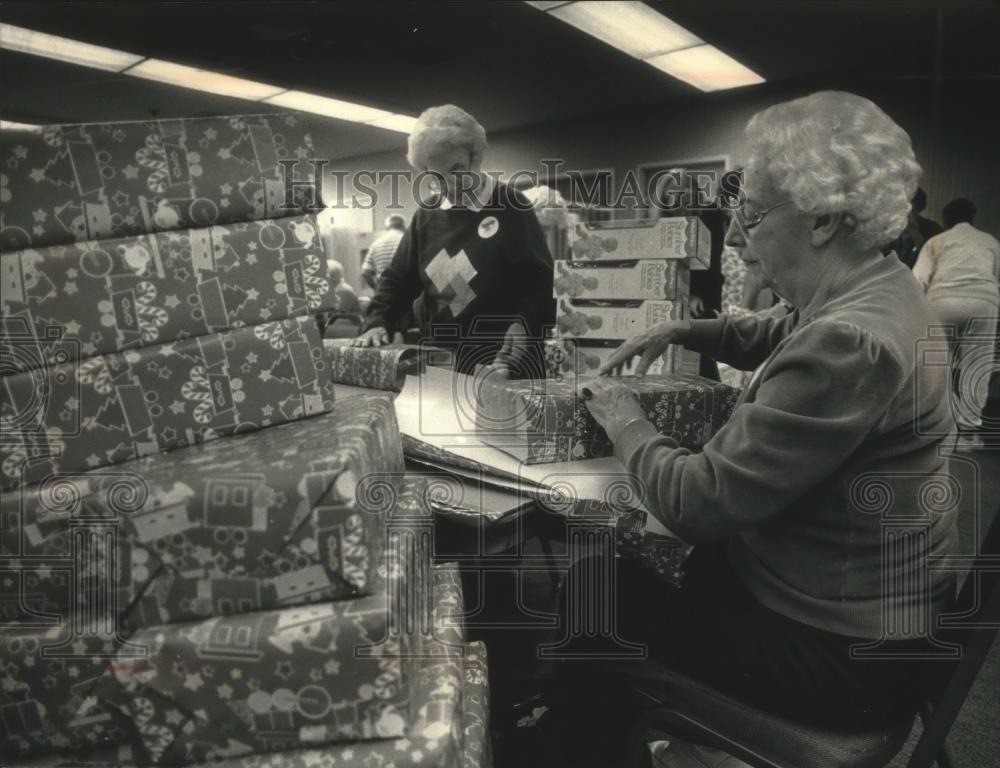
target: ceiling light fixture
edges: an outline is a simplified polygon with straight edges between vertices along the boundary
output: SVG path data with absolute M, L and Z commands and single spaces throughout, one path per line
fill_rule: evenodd
M 578 0 L 564 3 L 528 1 L 528 4 L 666 73 L 703 91 L 715 91 L 762 83 L 766 80 L 714 46 L 708 44 L 686 29 L 639 0 Z
M 0 130 L 7 131 L 39 131 L 42 126 L 10 121 L 0 120 Z
M 2 22 L 0 26 L 0 47 L 7 50 L 30 54 L 107 71 L 120 72 L 140 62 L 144 57 L 130 53 L 31 30 Z
M 0 48 L 8 50 L 42 56 L 72 64 L 81 65 L 233 98 L 265 103 L 402 133 L 409 133 L 417 118 L 346 101 L 293 90 L 158 59 L 154 59 L 35 31 L 0 22 Z

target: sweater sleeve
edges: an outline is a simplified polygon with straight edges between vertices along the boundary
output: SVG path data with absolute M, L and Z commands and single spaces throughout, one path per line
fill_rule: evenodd
M 536 216 L 526 201 L 521 199 L 521 208 L 510 210 L 511 223 L 515 226 L 516 235 L 511 241 L 511 294 L 514 299 L 511 313 L 524 318 L 530 334 L 541 336 L 543 327 L 554 323 L 555 303 L 553 296 L 553 259 L 548 249 L 543 232 Z
M 939 240 L 932 238 L 924 244 L 913 267 L 913 274 L 926 292 L 936 270 Z
M 793 330 L 798 318 L 795 312 L 781 317 L 757 316 L 736 317 L 725 315 L 709 320 L 694 320 L 690 322 L 690 334 L 683 344 L 687 349 L 704 354 L 739 370 L 754 370 L 769 357 L 779 342 Z
M 390 334 L 398 330 L 396 326 L 399 320 L 410 308 L 414 299 L 420 294 L 422 287 L 419 265 L 419 224 L 418 217 L 414 217 L 399 243 L 391 262 L 381 274 L 376 292 L 368 308 L 364 330 L 368 330 L 374 327 L 385 327 Z
M 720 539 L 754 527 L 791 506 L 794 501 L 838 469 L 845 462 L 883 418 L 887 408 L 906 381 L 902 367 L 888 349 L 862 329 L 846 323 L 818 321 L 800 330 L 780 349 L 764 371 L 755 399 L 739 406 L 727 424 L 696 454 L 680 448 L 672 439 L 659 436 L 648 422 L 633 423 L 620 435 L 615 447 L 616 455 L 644 485 L 649 511 L 677 535 L 693 544 Z

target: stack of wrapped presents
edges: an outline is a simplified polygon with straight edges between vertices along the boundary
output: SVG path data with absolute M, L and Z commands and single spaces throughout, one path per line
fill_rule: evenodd
M 570 234 L 571 245 L 561 253 L 569 259 L 556 259 L 553 290 L 556 303 L 556 337 L 548 342 L 547 361 L 550 377 L 595 373 L 622 342 L 659 323 L 688 317 L 689 270 L 706 269 L 710 260 L 710 234 L 697 217 L 674 217 L 655 220 L 607 222 L 596 224 L 578 223 Z M 650 369 L 650 373 L 698 372 L 697 356 L 674 346 Z
M 407 478 L 391 397 L 353 397 L 334 403 L 330 361 L 317 331 L 315 315 L 339 308 L 316 226 L 311 137 L 297 114 L 259 116 L 50 127 L 39 133 L 5 133 L 0 149 L 5 178 L 0 264 L 0 420 L 0 751 L 4 765 L 475 765 L 489 763 L 485 649 L 464 639 L 461 588 L 454 567 L 430 565 L 431 516 L 426 486 Z

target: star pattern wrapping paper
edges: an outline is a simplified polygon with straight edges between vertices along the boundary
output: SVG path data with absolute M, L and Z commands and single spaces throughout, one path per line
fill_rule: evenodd
M 581 376 L 571 380 L 534 382 L 523 381 L 487 382 L 479 389 L 476 434 L 482 442 L 498 448 L 529 464 L 560 462 L 613 456 L 613 447 L 606 433 L 591 416 L 580 393 L 591 377 Z M 739 392 L 723 384 L 689 374 L 672 374 L 667 376 L 620 377 L 620 381 L 633 391 L 646 415 L 660 434 L 673 438 L 681 447 L 697 451 L 723 426 L 736 406 Z
M 0 328 L 0 344 L 12 370 L 24 370 L 287 318 L 314 314 L 335 308 L 337 302 L 314 216 L 274 219 L 24 250 L 0 255 L 0 307 L 4 316 Z
M 447 565 L 433 568 L 432 617 L 434 634 L 456 642 L 458 651 L 433 660 L 407 657 L 411 637 L 386 635 L 386 597 L 372 597 L 273 612 L 261 612 L 145 630 L 129 638 L 130 654 L 109 652 L 59 669 L 75 679 L 74 666 L 91 674 L 72 706 L 31 734 L 35 750 L 18 765 L 53 766 L 176 765 L 195 763 L 230 768 L 310 768 L 314 766 L 460 766 L 464 727 L 473 724 L 463 711 L 470 677 L 466 670 L 476 665 L 477 691 L 486 689 L 485 655 L 473 645 L 465 646 L 463 629 L 453 619 L 463 606 L 456 567 Z M 34 693 L 38 672 L 24 666 L 25 652 L 19 644 L 11 650 L 8 633 L 0 633 L 0 659 L 11 660 L 10 687 L 19 701 L 40 703 Z M 88 719 L 104 718 L 103 737 L 66 727 L 85 698 Z M 16 733 L 0 731 L 11 750 L 26 747 L 24 727 Z M 381 655 L 355 658 L 354 647 L 374 643 Z M 59 701 L 60 690 L 47 700 Z
M 178 119 L 143 122 L 48 126 L 37 132 L 3 132 L 0 136 L 0 200 L 3 204 L 0 226 L 0 252 L 169 231 L 296 215 L 321 207 L 313 177 L 313 143 L 305 121 L 299 113 L 242 116 Z M 294 161 L 291 173 L 286 173 L 281 161 Z
M 349 399 L 327 414 L 86 473 L 65 475 L 5 493 L 1 502 L 0 554 L 32 563 L 0 576 L 3 593 L 21 595 L 22 613 L 46 613 L 67 619 L 108 609 L 118 617 L 118 625 L 126 629 L 371 594 L 382 589 L 386 521 L 409 497 L 396 493 L 404 467 L 393 405 L 387 397 Z M 107 532 L 114 546 L 89 548 L 80 557 L 78 535 Z
M 322 343 L 312 316 L 269 323 L 24 372 L 0 378 L 0 417 L 5 427 L 0 452 L 3 486 L 7 488 L 38 480 L 49 474 L 81 471 L 281 423 L 332 409 L 333 387 Z M 39 476 L 22 477 L 25 460 L 49 456 L 49 461 L 30 464 Z

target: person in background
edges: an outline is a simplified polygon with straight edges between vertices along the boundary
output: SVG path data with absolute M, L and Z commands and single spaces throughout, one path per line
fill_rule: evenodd
M 455 351 L 454 369 L 461 374 L 472 374 L 482 364 L 515 378 L 544 377 L 543 330 L 554 323 L 553 262 L 532 206 L 520 193 L 481 171 L 487 142 L 485 130 L 471 115 L 454 105 L 432 107 L 420 115 L 409 137 L 407 159 L 413 169 L 436 178 L 440 188 L 438 195 L 421 205 L 402 238 L 391 264 L 385 269 L 367 312 L 365 331 L 354 343 L 359 346 L 379 346 L 388 342 L 404 314 L 419 296 L 422 337 L 429 343 Z
M 955 575 L 927 569 L 929 562 L 957 552 L 956 506 L 944 508 L 925 519 L 924 488 L 947 476 L 948 461 L 939 448 L 955 427 L 947 405 L 948 371 L 922 363 L 919 349 L 935 316 L 910 271 L 896 259 L 883 258 L 879 246 L 902 232 L 920 172 L 908 134 L 870 100 L 853 94 L 827 91 L 771 106 L 755 115 L 746 126 L 745 200 L 733 211 L 725 242 L 739 251 L 750 272 L 796 308 L 790 315 L 667 321 L 626 342 L 604 365 L 604 374 L 640 355 L 640 375 L 673 342 L 745 370 L 758 368 L 727 423 L 696 453 L 657 433 L 627 385 L 607 376 L 593 381 L 586 406 L 613 442 L 615 455 L 640 482 L 646 509 L 677 536 L 694 545 L 680 590 L 669 592 L 651 582 L 627 583 L 628 573 L 619 571 L 617 594 L 620 638 L 645 643 L 656 660 L 753 707 L 798 722 L 839 729 L 886 727 L 913 716 L 921 699 L 929 634 L 938 614 L 951 608 L 955 593 Z M 673 739 L 659 762 L 671 768 L 743 766 L 735 757 Z M 925 526 L 905 553 L 883 546 L 887 518 Z M 875 487 L 891 502 L 880 515 L 866 502 Z M 854 650 L 877 643 L 879 658 L 856 658 Z M 897 586 L 920 582 L 915 591 Z
M 974 227 L 976 208 L 971 200 L 959 198 L 948 203 L 941 213 L 947 230 L 927 241 L 921 250 L 912 272 L 924 288 L 929 302 L 940 320 L 954 330 L 949 341 L 957 395 L 955 413 L 958 429 L 955 447 L 958 451 L 977 450 L 984 447 L 981 434 L 982 414 L 988 395 L 989 373 L 993 368 L 996 352 L 998 307 L 1000 303 L 1000 244 L 995 237 Z
M 385 219 L 385 231 L 374 240 L 369 248 L 362 265 L 362 277 L 366 284 L 374 290 L 377 290 L 379 280 L 383 271 L 391 262 L 406 228 L 406 221 L 404 217 L 394 213 Z
M 912 200 L 906 228 L 896 239 L 882 249 L 887 256 L 892 251 L 908 267 L 912 269 L 917 259 L 920 250 L 925 242 L 942 231 L 942 227 L 936 222 L 920 215 L 926 209 L 927 201 L 927 194 L 922 188 L 918 188 Z

